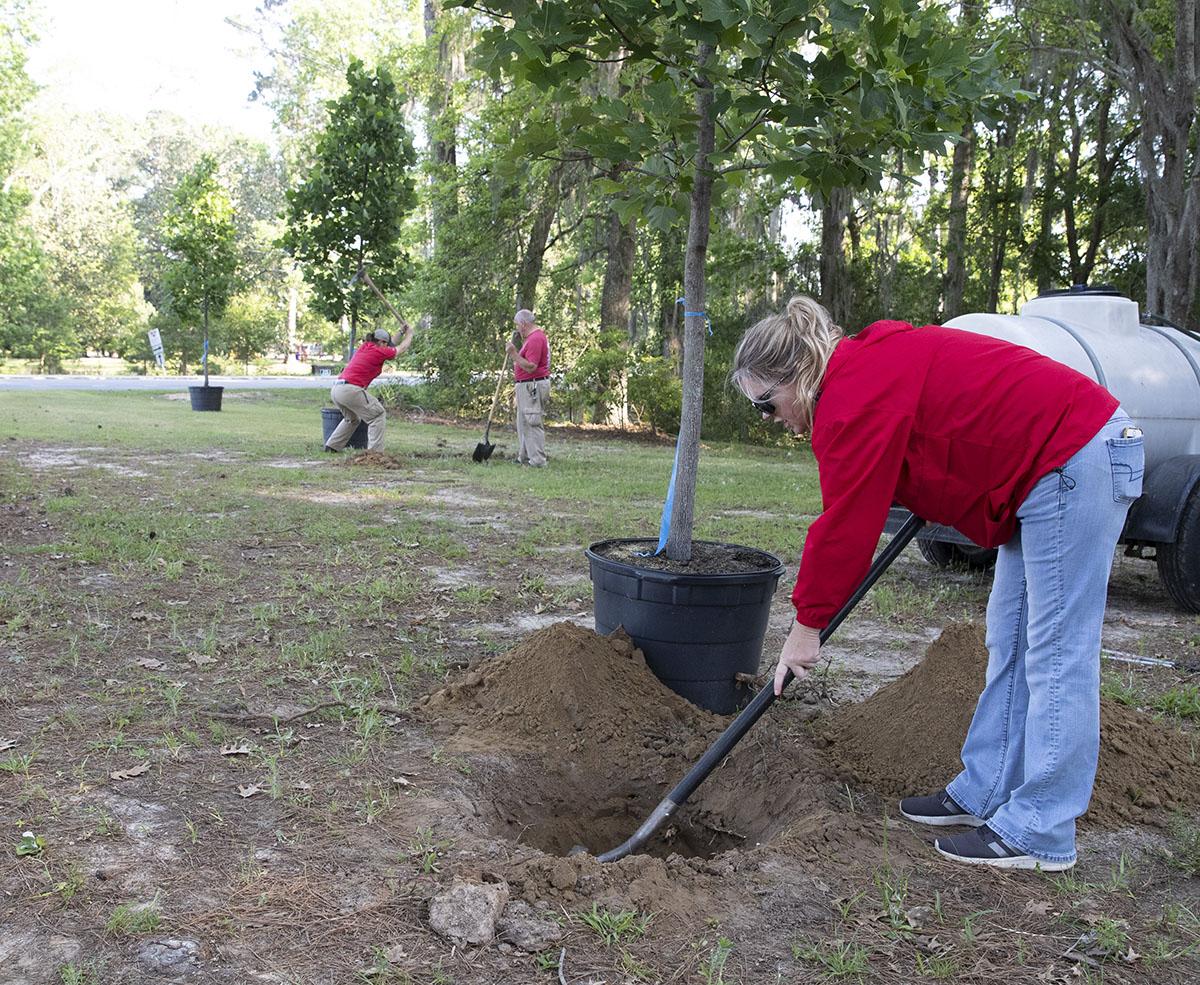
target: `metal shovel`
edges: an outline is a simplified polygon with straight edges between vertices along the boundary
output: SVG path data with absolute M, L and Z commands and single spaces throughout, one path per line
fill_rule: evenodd
M 489 442 L 490 427 L 496 408 L 500 391 L 503 383 L 508 362 L 507 350 L 499 375 L 493 401 L 488 414 L 483 440 L 476 445 L 471 457 L 474 462 L 480 463 L 490 459 L 495 446 Z
M 658 805 L 632 836 L 616 848 L 597 856 L 600 862 L 616 861 L 638 850 L 648 841 L 657 829 L 683 805 L 714 769 L 730 752 L 775 700 L 773 683 L 768 683 L 710 747 L 698 762 Z M 873 563 L 861 584 L 820 634 L 820 643 L 824 643 L 924 525 L 925 521 L 914 515 L 910 516 Z M 785 690 L 794 678 L 789 671 L 783 684 Z M 587 849 L 577 845 L 570 853 L 575 855 Z

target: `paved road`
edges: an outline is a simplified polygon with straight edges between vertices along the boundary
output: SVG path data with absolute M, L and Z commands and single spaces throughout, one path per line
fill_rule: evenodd
M 103 391 L 124 390 L 182 390 L 190 386 L 201 386 L 204 380 L 198 377 L 133 376 L 31 375 L 0 375 L 0 390 L 99 390 Z M 210 376 L 210 385 L 233 389 L 328 388 L 335 377 L 325 376 Z M 406 373 L 380 376 L 379 382 L 416 383 L 421 377 L 417 374 Z

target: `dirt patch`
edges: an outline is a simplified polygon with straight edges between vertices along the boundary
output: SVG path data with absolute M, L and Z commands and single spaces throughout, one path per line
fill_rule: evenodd
M 561 622 L 534 633 L 513 650 L 427 700 L 425 712 L 457 727 L 452 744 L 461 753 L 486 753 L 492 758 L 493 776 L 482 799 L 491 805 L 489 823 L 495 832 L 561 856 L 578 843 L 598 853 L 624 841 L 721 731 L 726 721 L 692 705 L 662 685 L 646 666 L 643 656 L 622 631 L 605 638 L 572 623 Z M 657 855 L 709 856 L 728 849 L 753 844 L 786 825 L 786 814 L 770 807 L 779 789 L 765 774 L 749 768 L 746 762 L 730 762 L 707 799 L 703 791 L 673 820 L 650 850 Z M 735 798 L 727 796 L 731 783 L 738 789 Z
M 779 559 L 765 552 L 745 547 L 693 540 L 692 559 L 687 562 L 672 561 L 664 555 L 654 555 L 657 541 L 650 539 L 618 542 L 603 542 L 592 549 L 597 555 L 638 568 L 682 574 L 735 574 L 771 571 L 780 565 Z
M 399 470 L 411 468 L 411 461 L 405 461 L 395 455 L 385 452 L 363 451 L 351 455 L 340 463 L 347 467 L 369 467 L 390 470 Z
M 858 782 L 884 794 L 900 796 L 937 790 L 961 770 L 959 754 L 985 679 L 987 657 L 982 626 L 966 623 L 950 625 L 930 647 L 921 663 L 862 703 L 840 709 L 824 728 L 836 764 Z M 1200 805 L 1200 771 L 1188 737 L 1127 706 L 1101 699 L 1101 750 L 1096 785 L 1084 823 L 1107 828 L 1135 822 L 1165 824 L 1170 810 Z

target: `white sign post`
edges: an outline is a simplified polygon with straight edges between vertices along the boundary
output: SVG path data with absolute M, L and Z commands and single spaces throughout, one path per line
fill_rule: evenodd
M 156 361 L 159 369 L 165 369 L 164 356 L 164 350 L 159 329 L 151 329 L 148 333 L 148 338 Z

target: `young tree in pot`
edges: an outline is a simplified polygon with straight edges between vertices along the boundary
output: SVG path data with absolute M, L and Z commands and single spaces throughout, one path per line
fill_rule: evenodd
M 588 5 L 565 0 L 458 0 L 496 20 L 482 35 L 475 54 L 494 73 L 545 89 L 563 107 L 559 133 L 532 130 L 513 149 L 524 158 L 568 152 L 612 176 L 595 182 L 624 217 L 643 215 L 654 228 L 670 228 L 686 216 L 688 229 L 684 269 L 685 321 L 682 412 L 665 555 L 680 567 L 692 559 L 695 491 L 701 429 L 705 335 L 705 266 L 714 199 L 757 174 L 815 192 L 876 185 L 897 146 L 916 152 L 943 150 L 949 134 L 960 130 L 965 108 L 981 101 L 996 87 L 994 51 L 972 52 L 964 39 L 955 35 L 946 10 L 917 0 L 885 0 L 865 6 L 834 0 L 816 4 L 797 0 L 677 0 L 669 5 L 647 0 L 612 0 Z M 582 78 L 615 59 L 622 62 L 623 95 L 583 106 L 575 96 Z M 687 642 L 699 621 L 689 613 L 678 628 Z M 634 575 L 612 570 L 613 591 Z M 601 624 L 601 584 L 597 583 L 597 623 Z M 638 586 L 635 598 L 655 593 Z M 761 634 L 752 659 L 756 670 Z
M 204 155 L 191 171 L 185 175 L 174 191 L 172 206 L 164 218 L 164 242 L 169 255 L 166 278 L 172 311 L 182 320 L 202 316 L 204 341 L 203 354 L 204 385 L 191 388 L 193 410 L 219 410 L 222 387 L 209 386 L 208 353 L 210 345 L 210 318 L 220 318 L 236 286 L 238 258 L 233 208 L 230 197 L 217 176 L 217 163 L 211 155 Z
M 331 321 L 349 320 L 348 358 L 354 350 L 360 316 L 379 310 L 379 302 L 354 275 L 365 266 L 382 292 L 398 287 L 406 259 L 399 245 L 402 221 L 416 203 L 412 172 L 415 154 L 404 120 L 404 98 L 385 68 L 368 72 L 361 61 L 354 58 L 346 71 L 346 94 L 328 104 L 328 123 L 318 138 L 311 165 L 299 186 L 287 192 L 286 230 L 279 244 L 302 265 L 303 275 L 312 289 L 311 307 Z

